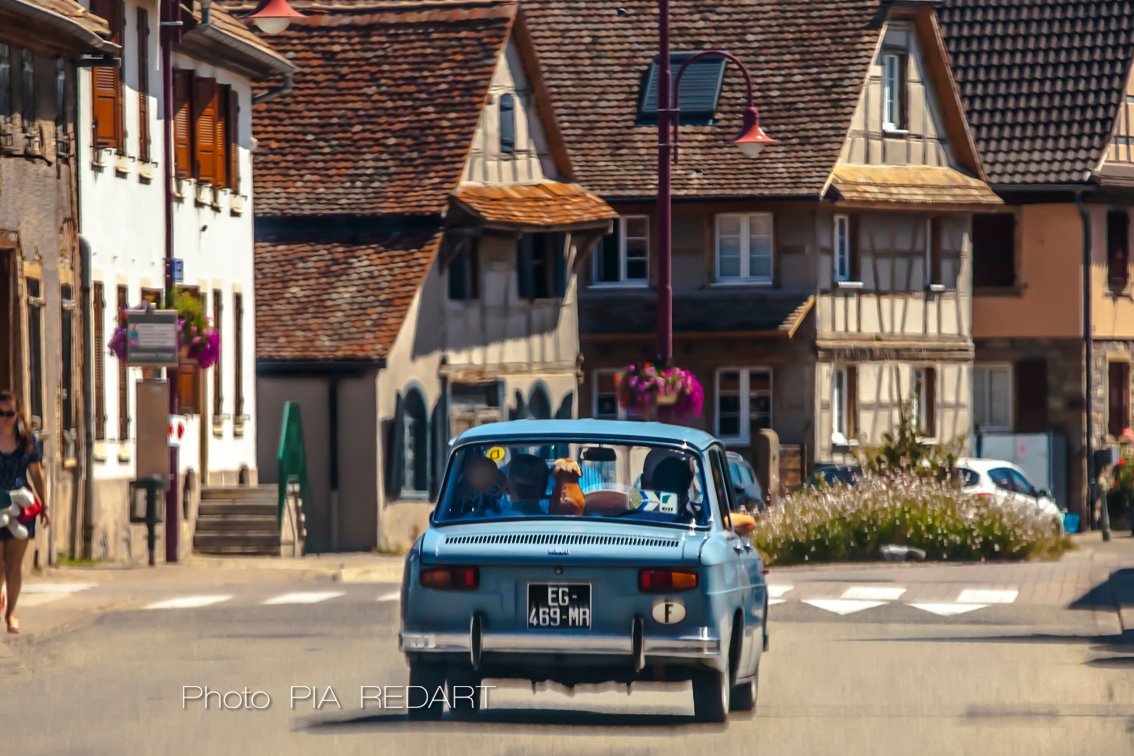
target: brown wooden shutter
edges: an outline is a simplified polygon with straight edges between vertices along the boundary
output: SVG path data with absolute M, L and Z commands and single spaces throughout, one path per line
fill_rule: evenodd
M 149 86 L 150 75 L 149 68 L 149 30 L 148 11 L 144 8 L 138 7 L 137 12 L 138 93 L 139 111 L 139 158 L 147 163 L 150 159 Z
M 925 371 L 925 431 L 928 438 L 936 438 L 936 416 L 937 374 L 935 368 L 927 368 Z
M 226 186 L 234 192 L 239 193 L 239 109 L 238 92 L 229 86 L 227 94 L 226 113 L 227 140 L 226 144 L 227 162 L 227 179 Z
M 221 187 L 227 186 L 227 170 L 228 166 L 227 153 L 227 104 L 229 85 L 217 85 L 216 90 L 217 94 L 216 98 L 217 110 L 214 126 L 214 136 L 215 151 L 213 175 L 216 186 Z
M 1047 359 L 1029 359 L 1014 363 L 1013 372 L 1015 403 L 1015 431 L 1019 433 L 1036 433 L 1050 430 L 1047 411 L 1048 392 L 1047 369 Z
M 234 336 L 233 340 L 234 372 L 234 416 L 240 419 L 244 414 L 243 371 L 244 356 L 243 347 L 243 320 L 244 314 L 243 297 L 241 293 L 233 293 L 233 300 Z
M 941 231 L 941 219 L 934 217 L 929 220 L 928 226 L 929 240 L 928 280 L 926 284 L 944 284 L 943 275 Z
M 176 175 L 180 178 L 189 177 L 192 173 L 192 123 L 191 110 L 192 72 L 184 69 L 174 69 L 174 146 Z
M 105 306 L 104 283 L 94 281 L 92 293 L 93 346 L 94 378 L 94 438 L 101 441 L 106 439 L 105 357 L 106 353 L 105 330 Z
M 129 440 L 129 426 L 130 422 L 128 380 L 128 371 L 125 360 L 118 360 L 118 441 L 125 441 Z M 124 310 L 128 309 L 128 294 L 126 286 L 117 286 L 117 307 L 115 323 Z
M 121 69 L 117 67 L 93 67 L 92 72 L 93 108 L 94 124 L 93 142 L 96 148 L 111 147 L 121 151 L 123 146 L 122 101 L 122 84 Z M 94 14 L 103 18 L 108 22 L 113 43 L 121 44 L 123 33 L 124 10 L 120 0 L 92 0 L 92 10 Z
M 1117 440 L 1130 422 L 1130 364 L 1125 362 L 1110 362 L 1108 368 L 1108 433 Z
M 213 416 L 223 415 L 223 387 L 221 363 L 219 356 L 213 367 Z M 221 290 L 213 290 L 213 328 L 221 335 L 223 307 L 223 296 Z
M 194 177 L 201 183 L 216 184 L 218 179 L 216 172 L 218 161 L 217 154 L 221 144 L 217 141 L 218 91 L 215 78 L 194 78 L 192 99 L 195 143 L 194 148 Z
M 847 223 L 849 264 L 849 276 L 851 281 L 862 281 L 859 248 L 859 218 L 857 214 L 849 214 Z
M 847 438 L 850 439 L 856 438 L 858 434 L 857 402 L 858 398 L 857 375 L 857 366 L 851 366 L 846 367 L 846 386 Z

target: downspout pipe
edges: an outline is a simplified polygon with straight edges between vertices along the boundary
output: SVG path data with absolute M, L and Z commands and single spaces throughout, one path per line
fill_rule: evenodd
M 79 241 L 81 264 L 81 298 L 84 350 L 82 391 L 85 420 L 84 425 L 84 449 L 82 471 L 82 536 L 81 555 L 84 560 L 92 559 L 94 460 L 93 456 L 94 434 L 94 422 L 101 422 L 101 418 L 96 418 L 93 400 L 94 367 L 95 361 L 93 340 L 92 273 L 92 250 L 89 241 L 80 234 Z M 76 155 L 81 153 L 77 146 Z M 78 138 L 78 129 L 76 129 L 76 141 Z M 77 203 L 79 197 L 76 192 Z
M 252 104 L 255 105 L 288 94 L 292 91 L 293 81 L 293 76 L 291 72 L 283 74 L 283 82 L 279 85 L 252 97 Z
M 167 298 L 173 294 L 174 229 L 173 224 L 173 184 L 174 166 L 173 123 L 174 119 L 172 49 L 181 32 L 180 7 L 176 0 L 162 0 L 161 25 L 160 33 L 163 103 L 163 181 L 164 241 L 164 287 Z M 167 563 L 177 563 L 179 559 L 179 539 L 182 520 L 179 503 L 179 465 L 177 447 L 169 448 L 169 468 L 166 493 L 165 530 L 165 554 Z M 179 414 L 179 403 L 176 388 L 176 370 L 166 367 L 169 415 Z
M 1096 462 L 1094 452 L 1094 389 L 1093 356 L 1094 352 L 1092 310 L 1093 289 L 1092 282 L 1092 226 L 1089 212 L 1083 200 L 1083 190 L 1076 190 L 1075 200 L 1080 216 L 1082 228 L 1082 273 L 1084 369 L 1085 419 L 1085 451 L 1086 457 L 1088 493 L 1086 511 L 1082 513 L 1086 521 L 1090 521 L 1090 510 L 1097 497 L 1106 493 L 1097 491 L 1096 472 Z M 1101 510 L 1102 537 L 1104 541 L 1110 540 L 1110 526 L 1107 502 L 1103 500 Z

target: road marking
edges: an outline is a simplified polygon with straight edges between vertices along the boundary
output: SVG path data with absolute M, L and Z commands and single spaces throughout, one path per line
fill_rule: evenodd
M 148 605 L 145 609 L 165 609 L 198 608 L 208 606 L 230 600 L 232 595 L 196 595 L 169 599 Z
M 345 594 L 340 591 L 325 591 L 323 592 L 296 592 L 284 594 L 264 601 L 262 605 L 297 604 L 310 604 L 322 602 Z
M 19 600 L 19 608 L 41 606 L 59 600 L 66 598 L 68 594 L 64 593 L 34 593 L 30 595 L 24 595 L 21 590 L 21 596 Z
M 987 604 L 935 603 L 912 603 L 908 605 L 924 611 L 930 612 L 942 616 L 952 616 L 987 607 Z
M 388 593 L 378 597 L 377 601 L 382 602 L 386 602 L 400 600 L 401 592 L 399 588 L 399 590 Z
M 848 589 L 842 594 L 842 599 L 881 601 L 894 601 L 901 597 L 906 591 L 905 587 L 869 586 L 856 586 Z
M 1014 602 L 1019 594 L 1019 590 L 964 589 L 961 593 L 957 600 L 957 603 L 968 604 L 1009 604 Z
M 86 583 L 35 583 L 22 586 L 21 595 L 30 594 L 63 594 L 72 593 L 88 589 L 94 587 L 94 584 Z
M 872 608 L 885 605 L 886 601 L 874 601 L 839 599 L 809 599 L 802 602 L 821 609 L 841 615 L 846 615 Z
M 782 598 L 785 594 L 793 590 L 793 586 L 789 585 L 775 584 L 768 584 L 767 587 L 768 594 L 772 597 L 778 599 Z

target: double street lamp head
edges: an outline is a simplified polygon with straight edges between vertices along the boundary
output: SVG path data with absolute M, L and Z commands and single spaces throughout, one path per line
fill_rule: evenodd
M 287 0 L 262 0 L 257 8 L 244 17 L 252 20 L 263 33 L 271 35 L 280 33 L 287 29 L 292 20 L 304 18 L 303 14 L 296 11 L 288 4 Z

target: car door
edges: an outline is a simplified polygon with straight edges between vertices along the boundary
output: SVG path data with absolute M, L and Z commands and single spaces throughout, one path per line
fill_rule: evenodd
M 730 483 L 725 453 L 720 448 L 713 448 L 710 452 L 710 468 L 718 506 L 717 515 L 725 525 L 724 535 L 728 542 L 728 553 L 733 561 L 738 587 L 738 603 L 744 618 L 744 642 L 741 650 L 740 669 L 748 673 L 754 663 L 755 644 L 753 640 L 763 621 L 764 607 L 762 566 L 758 554 L 749 540 L 736 534 L 731 527 L 731 516 L 734 492 Z

